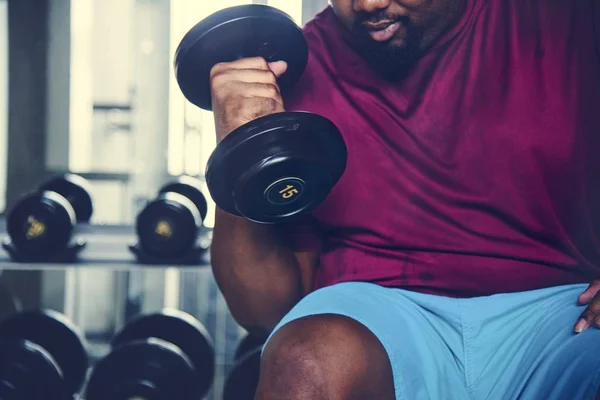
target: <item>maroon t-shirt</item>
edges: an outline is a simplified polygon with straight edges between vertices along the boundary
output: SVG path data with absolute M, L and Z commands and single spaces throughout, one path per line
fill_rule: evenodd
M 341 180 L 305 224 L 290 224 L 289 231 L 299 250 L 312 248 L 320 237 L 324 246 L 315 282 L 317 288 L 345 281 L 363 281 L 424 292 L 461 297 L 527 290 L 570 283 L 587 282 L 600 276 L 600 60 L 599 53 L 600 1 L 594 0 L 471 0 L 460 22 L 440 40 L 401 82 L 389 83 L 380 78 L 344 40 L 340 23 L 329 7 L 304 28 L 311 52 L 307 70 L 291 95 L 286 97 L 286 109 L 315 112 L 328 118 L 340 128 L 348 148 L 348 166 Z

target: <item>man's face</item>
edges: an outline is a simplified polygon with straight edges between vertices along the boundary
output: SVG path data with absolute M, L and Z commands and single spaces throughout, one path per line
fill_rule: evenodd
M 429 47 L 450 27 L 458 21 L 465 7 L 466 0 L 331 0 L 332 6 L 338 18 L 350 33 L 351 40 L 369 63 L 388 79 L 396 79 L 401 77 L 423 53 Z

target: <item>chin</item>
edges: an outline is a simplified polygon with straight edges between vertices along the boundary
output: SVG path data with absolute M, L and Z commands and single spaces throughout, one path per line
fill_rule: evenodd
M 420 53 L 416 49 L 409 46 L 402 42 L 400 44 L 394 43 L 389 43 L 376 49 L 372 48 L 363 55 L 365 59 L 384 79 L 393 81 L 401 80 L 410 70 L 420 57 Z
M 404 35 L 401 37 L 394 37 L 387 42 L 386 44 L 389 46 L 394 47 L 399 49 L 406 48 L 407 44 L 406 38 Z

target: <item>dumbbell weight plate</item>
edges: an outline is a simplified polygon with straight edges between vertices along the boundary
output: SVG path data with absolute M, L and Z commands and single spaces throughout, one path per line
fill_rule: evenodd
M 38 345 L 48 352 L 58 365 L 63 375 L 66 389 L 71 395 L 78 392 L 84 380 L 88 365 L 87 353 L 81 335 L 68 319 L 63 315 L 50 310 L 44 311 L 32 311 L 13 315 L 0 324 L 0 339 L 8 341 L 27 340 Z
M 316 114 L 301 112 L 286 112 L 265 116 L 252 121 L 235 130 L 223 139 L 209 159 L 206 172 L 207 185 L 214 201 L 224 211 L 260 223 L 276 223 L 294 216 L 309 212 L 322 202 L 343 174 L 347 159 L 347 149 L 338 128 L 329 120 Z
M 4 319 L 17 313 L 22 310 L 22 305 L 20 300 L 13 291 L 4 284 L 0 282 L 0 321 L 1 323 Z
M 234 357 L 235 364 L 227 378 L 224 390 L 224 400 L 235 399 L 240 400 L 249 399 L 253 399 L 258 383 L 260 371 L 260 359 L 262 348 L 265 342 L 265 338 L 255 336 L 248 333 L 239 343 L 236 349 Z
M 91 188 L 87 180 L 77 175 L 71 174 L 65 174 L 65 175 L 53 178 L 41 185 L 40 190 L 51 191 L 56 192 L 65 197 L 72 206 L 75 212 L 77 222 L 89 223 L 93 212 L 93 204 L 90 192 Z
M 168 192 L 162 194 L 155 200 L 149 203 L 137 217 L 136 226 L 136 231 L 141 247 L 149 254 L 160 257 L 178 256 L 193 246 L 197 238 L 197 232 L 202 223 L 200 216 L 191 200 L 178 193 Z
M 253 400 L 257 389 L 260 373 L 261 347 L 258 347 L 243 356 L 237 361 L 227 377 L 223 394 L 223 400 Z
M 202 324 L 190 315 L 178 310 L 166 309 L 159 313 L 144 315 L 127 324 L 123 330 L 114 337 L 111 347 L 115 348 L 136 340 L 152 338 L 160 339 L 173 344 L 181 349 L 191 362 L 197 372 L 195 392 L 200 399 L 208 392 L 213 382 L 215 370 L 215 357 L 212 339 Z
M 86 390 L 86 400 L 127 400 L 136 399 L 155 400 L 186 399 L 194 400 L 203 398 L 197 394 L 195 385 L 197 377 L 192 363 L 182 351 L 176 346 L 163 340 L 151 338 L 133 341 L 116 348 L 106 357 L 97 363 L 90 378 Z
M 250 352 L 258 348 L 262 348 L 265 342 L 265 338 L 254 336 L 256 335 L 247 334 L 239 343 L 235 350 L 234 360 L 238 360 Z
M 180 176 L 177 180 L 162 187 L 159 191 L 160 194 L 171 192 L 178 193 L 186 197 L 193 202 L 200 213 L 201 220 L 204 221 L 206 217 L 208 209 L 207 202 L 202 190 L 201 182 L 197 179 L 187 176 Z
M 268 61 L 286 61 L 288 66 L 286 72 L 278 81 L 281 91 L 286 91 L 298 81 L 305 69 L 308 58 L 308 49 L 306 41 L 301 30 L 287 14 L 270 6 L 253 4 L 226 8 L 211 15 L 194 26 L 183 38 L 176 51 L 174 63 L 177 81 L 185 97 L 193 104 L 205 110 L 211 110 L 210 72 L 213 66 L 221 62 L 230 62 L 241 58 L 262 57 Z
M 20 251 L 34 253 L 39 255 L 48 254 L 65 247 L 70 240 L 73 228 L 76 222 L 74 210 L 66 199 L 58 193 L 47 191 L 46 192 L 29 194 L 20 200 L 7 216 L 6 225 L 7 232 L 13 243 Z
M 50 354 L 38 345 L 26 340 L 10 341 L 0 340 L 0 399 L 7 400 L 44 400 L 48 399 L 65 400 L 71 397 L 64 386 L 60 370 Z

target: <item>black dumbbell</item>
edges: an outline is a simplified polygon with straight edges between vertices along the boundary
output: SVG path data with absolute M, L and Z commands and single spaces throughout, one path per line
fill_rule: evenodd
M 252 335 L 246 335 L 237 346 L 234 358 L 235 363 L 227 377 L 224 388 L 223 396 L 223 400 L 253 400 L 257 389 L 260 373 L 260 364 L 262 349 L 266 339 Z
M 324 200 L 341 177 L 346 167 L 347 150 L 339 129 L 325 117 L 305 112 L 284 112 L 262 117 L 248 123 L 230 133 L 217 147 L 209 159 L 206 171 L 207 184 L 213 200 L 224 211 L 261 223 L 276 223 L 309 212 Z M 282 92 L 290 90 L 303 74 L 308 58 L 308 47 L 301 30 L 287 14 L 273 7 L 253 4 L 233 7 L 216 12 L 193 27 L 184 37 L 178 47 L 175 57 L 176 78 L 182 92 L 189 101 L 202 109 L 211 110 L 210 70 L 216 63 L 251 57 L 262 57 L 269 62 L 282 60 L 287 62 L 288 69 L 278 82 Z
M 86 349 L 81 335 L 67 317 L 54 311 L 31 311 L 11 316 L 0 324 L 0 400 L 46 400 L 51 399 L 60 400 L 73 399 L 80 389 L 87 373 L 88 361 Z
M 199 230 L 202 226 L 207 214 L 207 203 L 201 189 L 202 183 L 197 179 L 187 176 L 183 176 L 159 189 L 159 197 L 147 204 L 137 217 L 136 230 L 141 250 L 152 257 L 164 258 L 175 257 L 185 253 L 192 249 L 197 240 Z
M 135 398 L 158 400 L 195 400 L 203 398 L 209 391 L 214 378 L 215 368 L 215 357 L 212 340 L 203 325 L 189 314 L 174 310 L 164 310 L 163 312 L 141 316 L 128 324 L 112 341 L 112 351 L 96 364 L 87 384 L 86 400 L 127 400 Z
M 89 190 L 89 185 L 86 180 L 79 176 L 71 174 L 66 174 L 52 179 L 42 184 L 37 191 L 25 195 L 8 214 L 6 222 L 7 231 L 12 245 L 18 253 L 25 254 L 29 258 L 40 258 L 63 251 L 68 245 L 71 240 L 76 223 L 89 223 L 93 210 L 92 200 Z
M 4 284 L 0 282 L 0 322 L 8 317 L 18 313 L 18 312 L 22 311 L 22 305 L 20 300 L 11 289 Z

